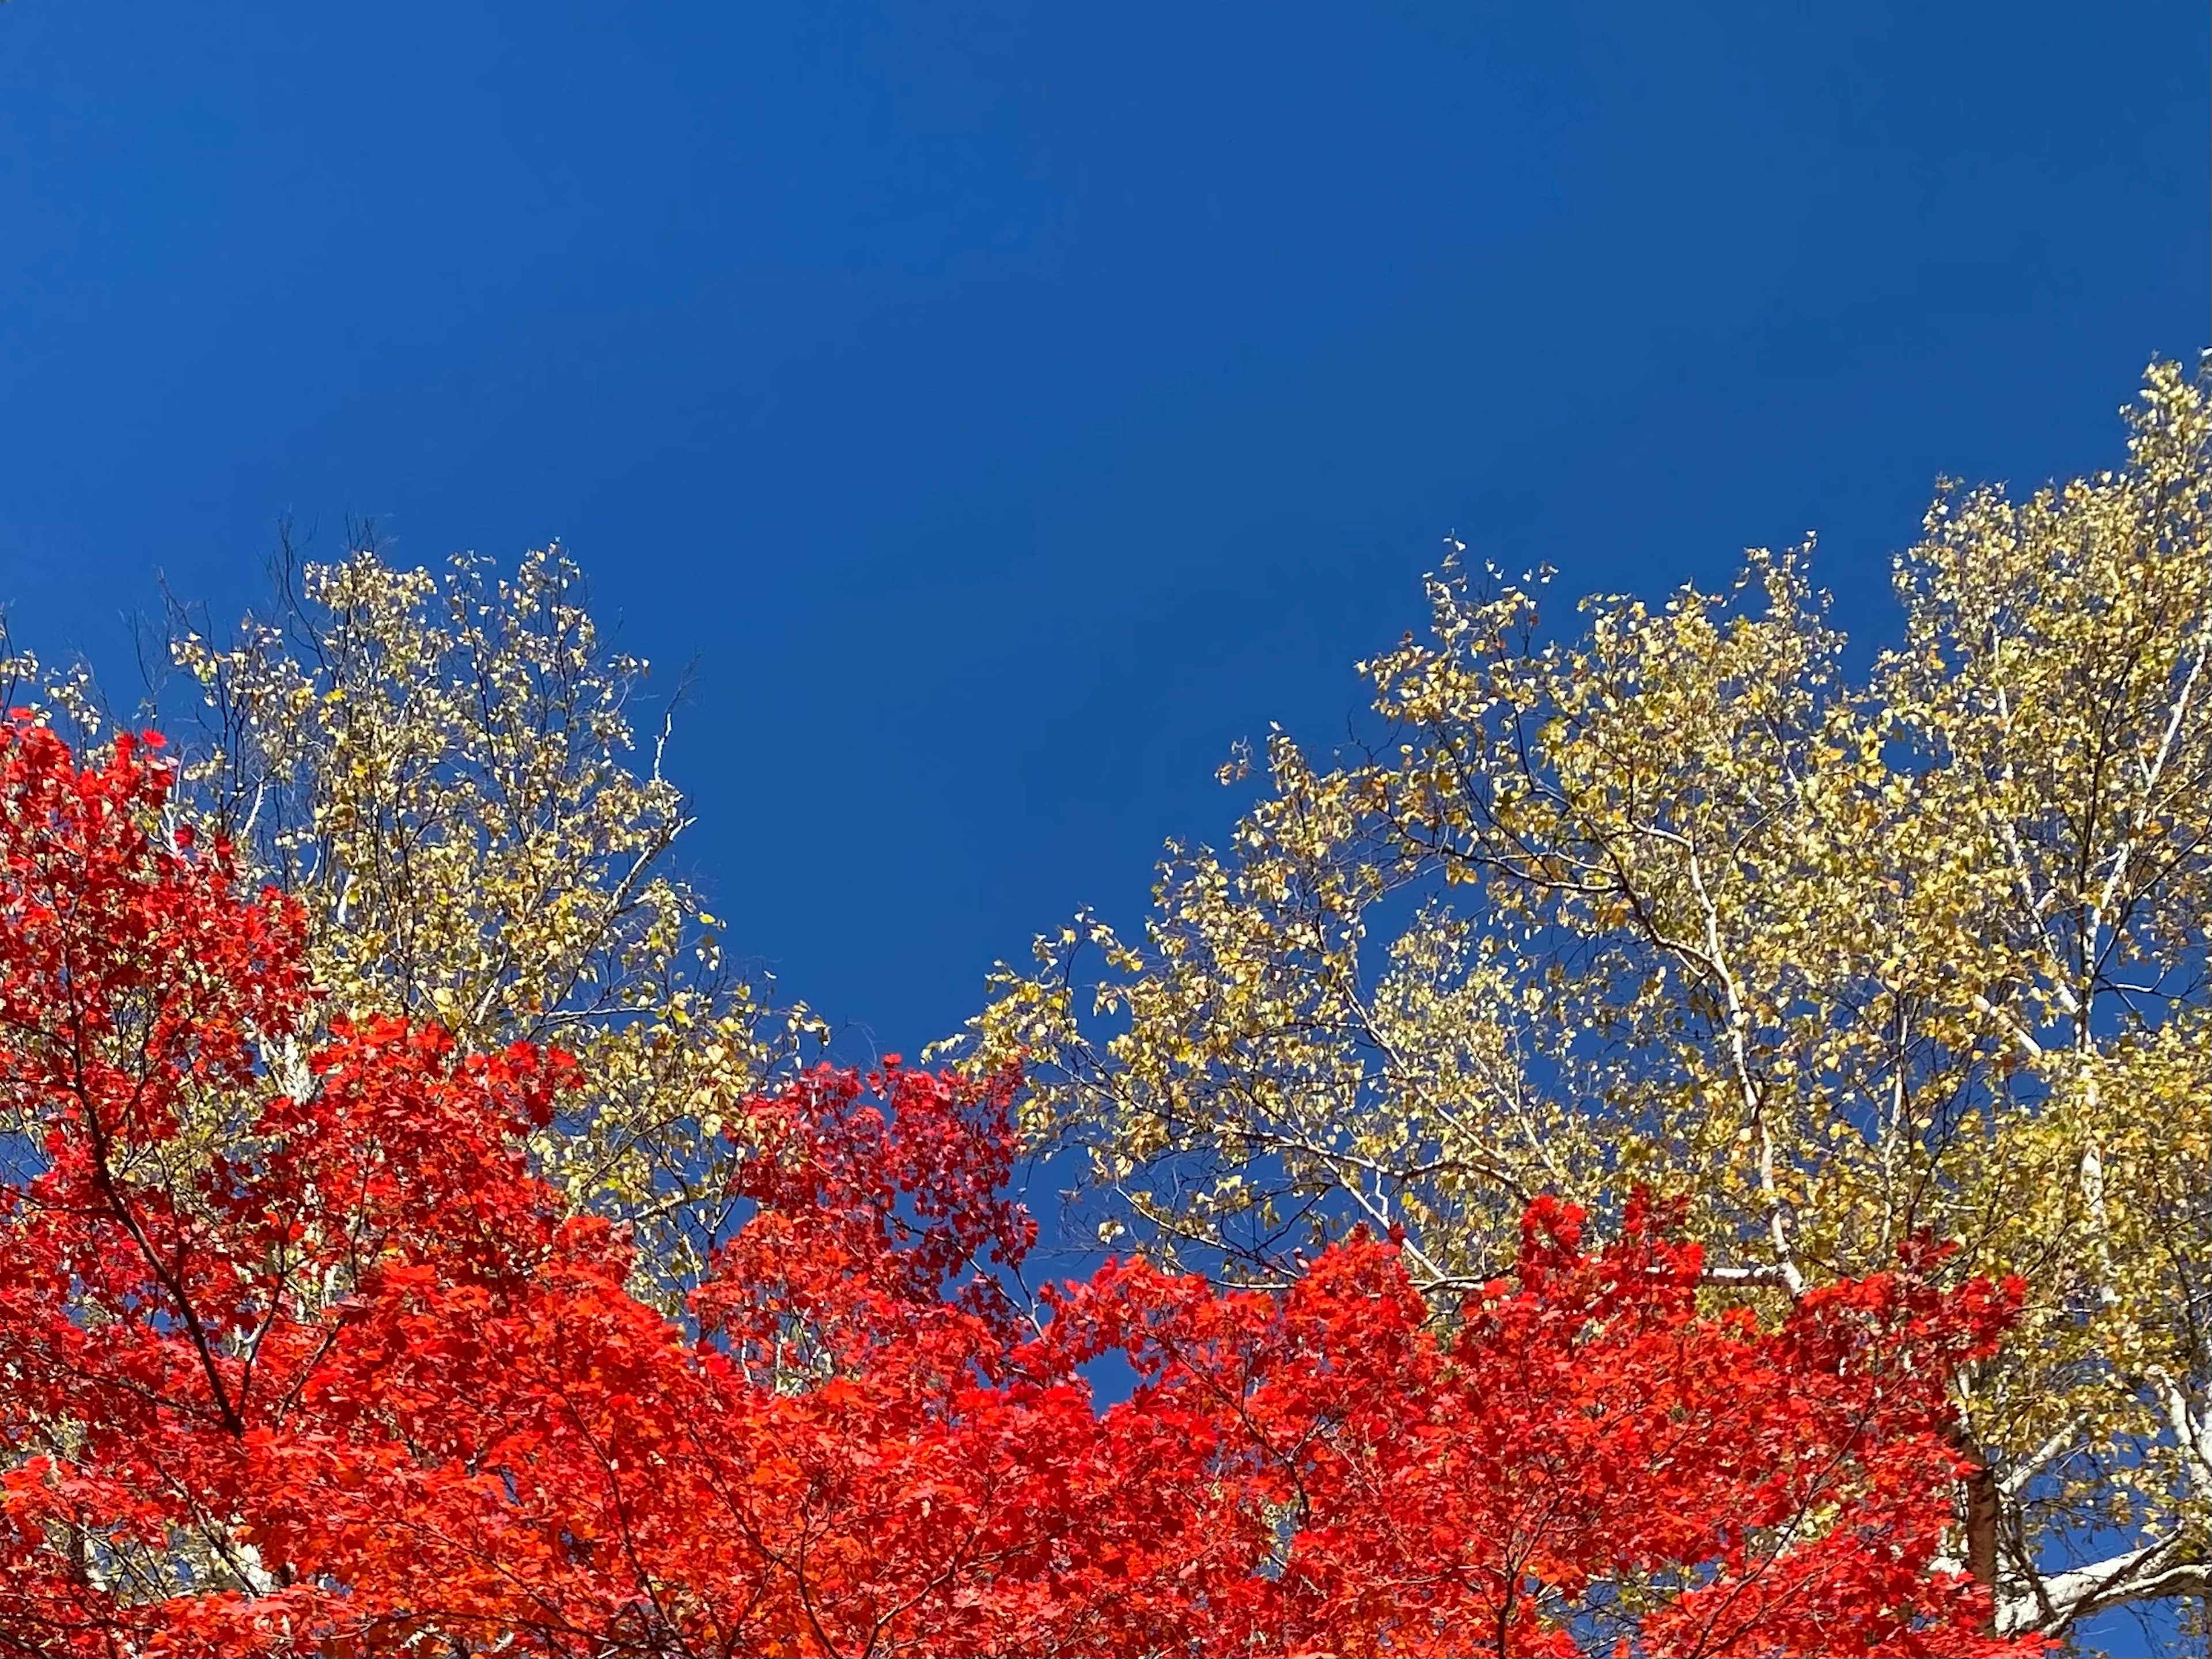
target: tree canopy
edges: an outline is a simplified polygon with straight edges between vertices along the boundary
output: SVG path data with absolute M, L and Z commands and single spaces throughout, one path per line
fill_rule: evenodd
M 1286 1293 L 1235 1293 L 1127 1261 L 1022 1305 L 1010 1289 L 1036 1230 L 1007 1197 L 1012 1090 L 891 1069 L 866 1079 L 824 1070 L 746 1106 L 753 1125 L 732 1185 L 750 1214 L 696 1291 L 689 1329 L 628 1292 L 626 1246 L 529 1170 L 524 1145 L 579 1081 L 574 1060 L 526 1043 L 470 1054 L 438 1026 L 342 1021 L 289 1077 L 256 1066 L 257 1039 L 296 1025 L 313 996 L 297 902 L 234 887 L 228 848 L 161 825 L 170 772 L 131 738 L 84 770 L 48 731 L 18 725 L 0 749 L 0 1095 L 24 1169 L 0 1195 L 1 1644 L 27 1653 L 2037 1653 L 1988 1636 L 1988 1591 L 1937 1561 L 1955 1471 L 1946 1378 L 1990 1352 L 2017 1309 L 2018 1285 L 1935 1287 L 1936 1246 L 1918 1242 L 1893 1270 L 1811 1292 L 1776 1328 L 1696 1309 L 1700 1253 L 1640 1200 L 1612 1243 L 1586 1250 L 1579 1212 L 1550 1198 L 1528 1207 L 1513 1273 L 1468 1293 L 1451 1333 L 1435 1330 L 1395 1242 L 1352 1236 Z M 1083 1367 L 1112 1352 L 1135 1369 L 1134 1391 L 1101 1410 Z
M 335 562 L 304 562 L 285 536 L 270 611 L 221 635 L 197 610 L 173 599 L 145 653 L 167 659 L 185 694 L 157 684 L 149 701 L 177 743 L 172 813 L 228 842 L 248 880 L 270 882 L 297 902 L 320 1009 L 435 1021 L 465 1049 L 493 1050 L 514 1040 L 556 1045 L 582 1060 L 582 1079 L 532 1140 L 538 1169 L 580 1204 L 626 1222 L 641 1237 L 636 1269 L 671 1308 L 697 1278 L 727 1213 L 721 1129 L 737 1100 L 789 1066 L 821 1028 L 802 1004 L 778 1005 L 765 975 L 743 974 L 724 957 L 718 922 L 675 869 L 675 849 L 692 820 L 661 765 L 672 711 L 663 708 L 641 762 L 635 728 L 648 665 L 602 642 L 580 570 L 557 547 L 532 551 L 506 576 L 477 556 L 456 557 L 442 573 L 391 565 L 366 526 Z M 53 674 L 25 653 L 12 665 L 53 720 L 93 743 L 123 726 L 82 674 Z M 313 1031 L 301 1030 L 270 1064 L 294 1065 Z
M 1364 748 L 1322 763 L 1279 732 L 1267 750 L 1271 787 L 1223 848 L 1175 849 L 1139 944 L 1091 915 L 1039 941 L 1035 969 L 1001 971 L 966 1053 L 1030 1066 L 1031 1136 L 1086 1146 L 1108 1218 L 1159 1256 L 1255 1285 L 1292 1277 L 1291 1253 L 1354 1222 L 1402 1229 L 1414 1280 L 1443 1304 L 1498 1269 L 1533 1194 L 1565 1194 L 1605 1213 L 1639 1182 L 1684 1195 L 1713 1293 L 1747 1292 L 1777 1313 L 1820 1285 L 1880 1267 L 1919 1228 L 1960 1243 L 1950 1273 L 2023 1274 L 2030 1295 L 2014 1339 L 1959 1376 L 1963 1441 L 1981 1462 L 1960 1549 L 2000 1594 L 2005 1627 L 2061 1632 L 2098 1607 L 2206 1591 L 2212 1446 L 2212 1091 L 2206 916 L 2212 914 L 2212 498 L 2206 382 L 2157 364 L 2129 417 L 2124 464 L 2025 497 L 1946 483 L 1896 574 L 1904 641 L 1853 679 L 1803 550 L 1753 555 L 1732 592 L 1588 600 L 1578 636 L 1545 631 L 1543 584 L 1449 564 L 1431 583 L 1431 629 L 1365 664 L 1381 724 Z
M 2212 382 L 2152 367 L 2118 467 L 2025 495 L 1945 483 L 1896 575 L 1900 642 L 1852 671 L 1807 548 L 1753 554 L 1730 592 L 1594 599 L 1556 628 L 1548 584 L 1449 559 L 1429 584 L 1431 627 L 1364 664 L 1375 713 L 1364 740 L 1322 757 L 1273 732 L 1261 792 L 1223 848 L 1172 847 L 1140 938 L 1085 913 L 1002 968 L 945 1071 L 819 1066 L 822 1022 L 726 960 L 720 926 L 674 865 L 690 817 L 643 708 L 645 665 L 606 646 L 565 554 L 407 571 L 365 543 L 330 565 L 282 560 L 277 607 L 231 635 L 173 605 L 157 641 L 187 695 L 155 704 L 173 748 L 21 654 L 0 768 L 0 1646 L 26 1652 L 2028 1654 L 2122 1607 L 2203 1627 L 2212 1484 Z M 1034 1283 L 1038 1229 L 1012 1189 L 1018 1157 L 1079 1151 L 1106 1263 L 1078 1281 Z

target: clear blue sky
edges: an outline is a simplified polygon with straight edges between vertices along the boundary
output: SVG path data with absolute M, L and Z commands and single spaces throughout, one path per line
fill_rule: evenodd
M 155 573 L 232 612 L 258 595 L 274 520 L 374 514 L 407 557 L 568 540 L 632 650 L 702 669 L 678 765 L 704 818 L 689 856 L 748 948 L 824 1010 L 908 1048 L 969 1011 L 986 967 L 1085 901 L 1133 919 L 1164 836 L 1219 836 L 1237 805 L 1210 778 L 1230 741 L 1278 720 L 1325 747 L 1358 700 L 1348 664 L 1422 620 L 1418 579 L 1449 531 L 1509 566 L 1551 560 L 1570 592 L 1723 580 L 1741 546 L 1821 532 L 1825 575 L 1862 638 L 1887 628 L 1886 571 L 1939 471 L 2030 479 L 2106 463 L 2142 362 L 2208 343 L 2208 15 L 2203 3 L 1192 6 L 166 6 L 15 0 L 0 11 L 0 583 L 22 639 L 129 672 L 119 611 L 153 604 Z

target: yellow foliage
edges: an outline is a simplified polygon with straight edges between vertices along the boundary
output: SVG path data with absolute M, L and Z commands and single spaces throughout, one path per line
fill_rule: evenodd
M 1589 600 L 1577 638 L 1548 640 L 1539 623 L 1545 581 L 1470 580 L 1455 556 L 1429 586 L 1432 629 L 1364 665 L 1388 736 L 1324 768 L 1279 733 L 1267 748 L 1272 786 L 1222 851 L 1170 849 L 1141 947 L 1091 918 L 1038 942 L 1035 970 L 1002 969 L 959 1049 L 974 1063 L 1027 1062 L 1033 1139 L 1089 1146 L 1096 1182 L 1123 1195 L 1156 1254 L 1252 1281 L 1294 1272 L 1293 1248 L 1356 1220 L 1403 1226 L 1412 1267 L 1442 1299 L 1504 1266 L 1526 1194 L 1547 1188 L 1602 1207 L 1638 1183 L 1687 1195 L 1718 1294 L 1785 1297 L 1820 1279 L 1882 1268 L 1919 1230 L 1959 1242 L 1950 1271 L 2026 1276 L 2029 1310 L 2007 1353 L 1965 1380 L 1964 1421 L 2002 1494 L 2000 1591 L 2008 1621 L 2057 1630 L 2098 1605 L 2203 1588 L 2212 1467 L 2212 1095 L 2206 918 L 2212 913 L 2212 502 L 2206 382 L 2155 364 L 2135 406 L 2124 466 L 2027 496 L 1945 485 L 1896 578 L 1905 641 L 1854 684 L 1802 550 L 1754 554 L 1732 593 Z M 2097 1528 L 2132 1538 L 2101 1577 L 2057 1571 L 2048 1552 Z
M 647 665 L 601 646 L 574 564 L 556 548 L 529 553 L 509 577 L 473 556 L 455 557 L 443 574 L 396 568 L 367 549 L 332 564 L 287 567 L 287 612 L 217 646 L 173 611 L 169 651 L 201 692 L 200 732 L 185 732 L 180 810 L 235 841 L 251 869 L 301 900 L 310 918 L 312 963 L 331 1012 L 391 1012 L 440 1023 L 471 1047 L 531 1040 L 575 1053 L 587 1089 L 533 1146 L 543 1169 L 579 1202 L 619 1217 L 638 1231 L 641 1267 L 668 1297 L 696 1273 L 723 1212 L 727 1149 L 720 1133 L 735 1103 L 817 1027 L 803 1007 L 771 1009 L 765 991 L 726 969 L 712 920 L 670 866 L 672 849 L 691 820 L 661 767 L 665 720 L 641 767 L 633 763 L 630 718 Z

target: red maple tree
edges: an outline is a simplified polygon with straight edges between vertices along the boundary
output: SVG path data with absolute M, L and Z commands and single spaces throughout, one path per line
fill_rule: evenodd
M 0 738 L 0 1649 L 20 1653 L 1094 1654 L 2011 1654 L 2039 1650 L 1987 1636 L 1987 1592 L 1937 1563 L 1960 1463 L 1944 1440 L 1950 1370 L 1998 1339 L 2017 1292 L 1979 1283 L 1939 1293 L 1925 1252 L 1890 1273 L 1810 1293 L 1778 1329 L 1698 1309 L 1697 1251 L 1671 1239 L 1668 1212 L 1638 1200 L 1617 1238 L 1588 1249 L 1576 1211 L 1546 1200 L 1528 1212 L 1519 1265 L 1440 1327 L 1386 1241 L 1356 1235 L 1283 1294 L 1231 1293 L 1127 1261 L 1031 1298 L 1013 1293 L 1036 1228 L 1010 1199 L 1012 1081 L 823 1072 L 749 1108 L 738 1182 L 750 1210 L 684 1326 L 629 1295 L 625 1246 L 604 1221 L 568 1214 L 519 1150 L 567 1079 L 558 1054 L 462 1055 L 441 1032 L 371 1020 L 304 1056 L 286 1046 L 308 1006 L 298 915 L 278 895 L 236 892 L 224 851 L 162 826 L 167 778 L 151 738 L 83 770 L 51 733 L 20 720 Z M 1135 1371 L 1127 1396 L 1102 1406 L 1085 1368 L 1115 1353 Z

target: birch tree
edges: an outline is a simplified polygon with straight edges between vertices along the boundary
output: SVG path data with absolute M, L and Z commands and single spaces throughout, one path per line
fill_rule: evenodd
M 1001 970 L 963 1045 L 981 1064 L 1027 1063 L 1033 1142 L 1085 1146 L 1105 1220 L 1160 1257 L 1246 1284 L 1294 1279 L 1304 1251 L 1355 1221 L 1402 1228 L 1407 1268 L 1440 1306 L 1498 1269 L 1521 1207 L 1545 1191 L 1599 1207 L 1639 1182 L 1687 1197 L 1710 1295 L 1783 1309 L 1821 1284 L 1881 1267 L 1923 1228 L 1959 1243 L 1954 1272 L 2024 1275 L 2029 1304 L 2006 1349 L 1959 1376 L 1960 1443 L 1975 1470 L 1957 1494 L 1957 1555 L 1996 1595 L 2002 1632 L 2062 1636 L 2094 1612 L 2167 1601 L 2202 1622 L 2212 1473 L 2212 1096 L 2206 919 L 2212 908 L 2212 497 L 2206 380 L 2155 364 L 2133 407 L 2121 466 L 2026 495 L 1944 483 L 1895 576 L 1904 642 L 1854 680 L 1803 549 L 1753 555 L 1732 592 L 1589 600 L 1575 634 L 1547 630 L 1547 572 L 1515 584 L 1450 560 L 1430 584 L 1431 629 L 1364 664 L 1381 722 L 1366 746 L 1317 761 L 1279 732 L 1266 750 L 1269 787 L 1223 849 L 1171 848 L 1140 943 L 1089 915 L 1039 940 L 1034 968 Z
M 675 867 L 678 846 L 693 820 L 665 768 L 669 705 L 639 734 L 649 665 L 603 641 L 580 569 L 557 546 L 529 552 L 506 574 L 477 555 L 456 556 L 441 572 L 393 563 L 365 536 L 339 559 L 311 562 L 283 545 L 270 613 L 218 631 L 200 608 L 171 601 L 144 653 L 174 673 L 149 697 L 180 761 L 169 820 L 234 844 L 243 880 L 270 883 L 300 903 L 319 1010 L 435 1022 L 469 1052 L 492 1052 L 519 1040 L 574 1054 L 592 1079 L 532 1141 L 538 1167 L 575 1202 L 625 1221 L 637 1238 L 639 1273 L 672 1308 L 731 1221 L 725 1119 L 820 1030 L 805 1007 L 776 1006 L 771 986 L 724 960 L 719 922 Z M 51 672 L 24 653 L 9 659 L 15 678 L 46 719 L 88 744 L 116 726 L 86 672 Z M 323 1035 L 319 1026 L 264 1034 L 270 1067 L 306 1089 L 302 1057 Z

